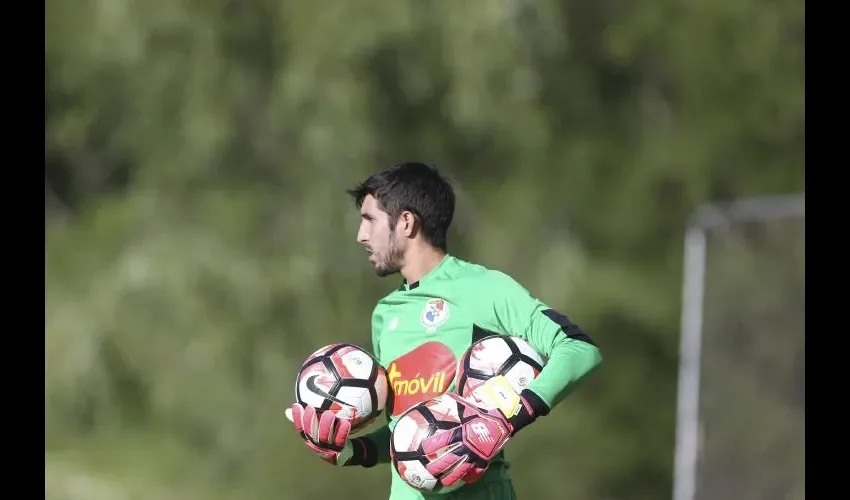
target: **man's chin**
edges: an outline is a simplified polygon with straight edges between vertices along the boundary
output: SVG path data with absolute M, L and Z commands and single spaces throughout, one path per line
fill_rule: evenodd
M 385 277 L 390 276 L 399 272 L 399 270 L 394 268 L 390 268 L 382 266 L 373 266 L 374 272 L 378 277 Z

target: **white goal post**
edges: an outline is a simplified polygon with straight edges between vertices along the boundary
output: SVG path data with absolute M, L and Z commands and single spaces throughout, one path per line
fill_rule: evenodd
M 694 214 L 687 227 L 684 242 L 684 260 L 678 384 L 673 489 L 673 500 L 695 500 L 697 495 L 698 467 L 700 443 L 700 380 L 707 257 L 707 231 L 738 222 L 752 222 L 805 217 L 805 195 L 783 196 L 751 198 L 724 204 L 714 203 L 702 206 Z

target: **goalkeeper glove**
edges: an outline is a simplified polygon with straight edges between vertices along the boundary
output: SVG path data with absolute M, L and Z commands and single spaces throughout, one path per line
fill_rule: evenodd
M 486 471 L 490 462 L 503 448 L 509 439 L 520 430 L 535 420 L 534 407 L 530 401 L 539 401 L 539 397 L 527 390 L 520 394 L 516 393 L 504 377 L 497 376 L 490 379 L 479 387 L 466 399 L 456 394 L 450 394 L 463 408 L 463 423 L 460 430 L 462 442 L 467 450 L 464 457 L 450 453 L 429 465 L 428 470 L 437 477 L 446 473 L 441 479 L 442 485 L 449 487 L 461 480 L 467 483 L 473 483 Z M 429 453 L 449 445 L 454 433 L 441 433 L 422 442 L 424 452 Z
M 351 424 L 347 419 L 330 411 L 318 412 L 313 407 L 295 403 L 291 408 L 286 410 L 286 416 L 293 424 L 304 440 L 306 446 L 323 460 L 334 465 L 346 465 L 354 454 L 352 442 L 348 439 L 351 429 Z

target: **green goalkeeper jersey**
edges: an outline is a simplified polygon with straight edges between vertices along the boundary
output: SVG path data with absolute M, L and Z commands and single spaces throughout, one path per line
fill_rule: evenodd
M 539 375 L 528 387 L 539 398 L 538 414 L 544 414 L 568 394 L 573 385 L 601 362 L 600 353 L 587 336 L 565 317 L 534 297 L 508 275 L 447 255 L 438 266 L 416 283 L 404 283 L 378 302 L 372 317 L 372 350 L 387 371 L 393 396 L 388 400 L 387 425 L 365 436 L 376 445 L 379 463 L 388 463 L 391 430 L 399 416 L 408 408 L 455 388 L 455 372 L 458 360 L 474 341 L 494 333 L 522 337 L 549 360 Z M 479 498 L 478 492 L 494 482 L 508 480 L 507 464 L 502 453 L 495 459 L 480 480 L 451 493 L 452 498 Z M 418 500 L 432 498 L 446 498 L 447 495 L 421 493 L 407 485 L 391 466 L 392 473 L 390 500 Z

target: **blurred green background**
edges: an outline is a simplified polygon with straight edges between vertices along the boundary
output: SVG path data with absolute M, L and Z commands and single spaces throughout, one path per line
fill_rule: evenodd
M 176 499 L 186 500 L 311 499 L 353 494 L 364 499 L 387 498 L 388 467 L 333 469 L 309 454 L 282 414 L 292 401 L 295 370 L 305 356 L 321 345 L 346 340 L 368 347 L 371 307 L 396 281 L 375 279 L 355 238 L 358 215 L 343 190 L 385 165 L 408 160 L 435 162 L 452 178 L 460 199 L 449 243 L 453 254 L 505 271 L 584 327 L 602 348 L 603 368 L 550 415 L 508 445 L 508 456 L 521 499 L 656 500 L 671 497 L 672 484 L 683 238 L 687 218 L 700 203 L 804 190 L 804 3 L 793 0 L 609 0 L 347 0 L 85 0 L 46 0 L 46 495 L 49 500 Z

